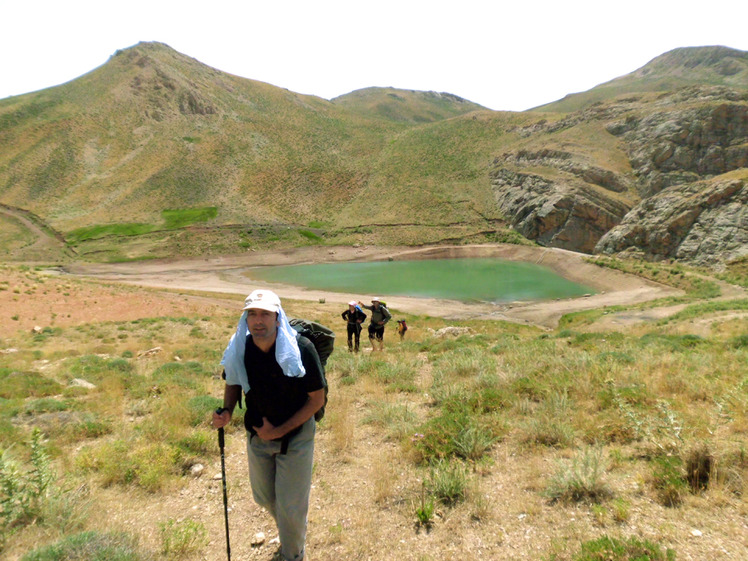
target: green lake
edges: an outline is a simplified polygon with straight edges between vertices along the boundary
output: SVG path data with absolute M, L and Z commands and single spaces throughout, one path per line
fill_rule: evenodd
M 447 299 L 469 302 L 479 301 L 496 303 L 523 300 L 539 300 L 576 297 L 595 292 L 591 288 L 569 281 L 547 268 L 530 263 L 509 261 L 492 258 L 464 258 L 403 261 L 387 261 L 263 267 L 249 270 L 247 276 L 259 280 L 293 285 L 319 290 L 345 293 L 364 300 L 371 295 L 388 296 L 400 296 Z

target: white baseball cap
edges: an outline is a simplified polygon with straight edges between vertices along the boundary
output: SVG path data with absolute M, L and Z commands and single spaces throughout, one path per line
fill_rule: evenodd
M 356 306 L 357 302 L 354 300 L 348 302 L 349 306 Z
M 242 310 L 259 309 L 277 313 L 280 311 L 281 305 L 280 299 L 273 291 L 267 290 L 255 290 L 246 298 Z

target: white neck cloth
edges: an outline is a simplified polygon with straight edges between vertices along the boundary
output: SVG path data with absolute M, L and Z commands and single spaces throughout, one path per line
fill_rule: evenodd
M 224 366 L 227 385 L 241 385 L 245 394 L 250 390 L 247 373 L 244 363 L 244 356 L 247 336 L 250 332 L 246 321 L 248 313 L 245 309 L 240 317 L 236 331 L 232 336 L 225 350 L 220 364 Z M 287 377 L 300 377 L 305 375 L 305 370 L 302 363 L 297 338 L 297 333 L 291 326 L 281 306 L 278 313 L 277 334 L 275 344 L 275 354 L 276 360 Z

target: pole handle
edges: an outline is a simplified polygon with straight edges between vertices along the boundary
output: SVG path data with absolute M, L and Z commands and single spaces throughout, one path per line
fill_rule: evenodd
M 218 435 L 219 447 L 222 451 L 224 448 L 225 443 L 224 434 L 224 428 L 222 427 L 218 429 Z M 226 409 L 222 407 L 220 407 L 216 409 L 216 414 L 220 415 L 223 411 L 227 410 Z

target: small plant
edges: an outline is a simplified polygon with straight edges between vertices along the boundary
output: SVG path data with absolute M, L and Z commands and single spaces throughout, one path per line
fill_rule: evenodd
M 692 492 L 697 493 L 707 489 L 712 473 L 714 461 L 712 456 L 706 444 L 692 450 L 686 459 L 686 477 Z
M 560 465 L 544 493 L 553 501 L 579 502 L 586 500 L 597 502 L 611 495 L 609 488 L 603 480 L 605 469 L 601 449 L 588 448 L 568 465 Z
M 617 523 L 624 523 L 628 521 L 630 517 L 630 503 L 624 499 L 620 498 L 615 498 L 611 503 L 613 518 Z
M 454 438 L 454 444 L 457 455 L 468 460 L 476 461 L 482 458 L 485 454 L 492 446 L 496 442 L 497 438 L 489 429 L 473 425 L 469 425 L 461 428 Z
M 459 461 L 439 460 L 432 465 L 430 477 L 430 489 L 432 495 L 445 505 L 450 506 L 462 501 L 466 497 L 468 485 L 468 477 L 466 467 Z
M 622 418 L 626 420 L 629 427 L 634 433 L 638 439 L 643 439 L 653 444 L 663 452 L 674 449 L 678 444 L 683 442 L 683 422 L 670 407 L 668 403 L 662 400 L 658 401 L 656 405 L 659 413 L 659 419 L 633 408 L 619 387 L 615 388 L 611 381 L 608 385 L 608 389 L 611 393 L 611 399 L 617 408 Z
M 670 549 L 662 550 L 660 546 L 646 540 L 640 540 L 634 537 L 624 540 L 605 536 L 601 538 L 583 543 L 579 554 L 574 557 L 573 561 L 674 561 L 676 552 Z
M 688 487 L 682 468 L 683 461 L 678 456 L 660 456 L 655 458 L 651 477 L 653 486 L 656 491 L 659 501 L 663 506 L 674 507 L 680 505 Z
M 0 458 L 0 527 L 4 530 L 21 525 L 25 525 L 41 515 L 45 502 L 49 495 L 50 487 L 54 477 L 51 471 L 49 457 L 41 442 L 41 432 L 36 428 L 32 434 L 30 467 L 26 473 L 22 473 L 22 469 L 20 465 L 9 457 L 8 450 L 4 451 Z
M 43 547 L 30 552 L 22 557 L 20 561 L 56 561 L 73 560 L 104 561 L 145 561 L 148 557 L 139 551 L 137 538 L 128 534 L 111 532 L 103 533 L 89 531 L 65 537 L 55 544 Z
M 170 519 L 164 523 L 160 523 L 161 546 L 161 550 L 164 555 L 171 558 L 180 558 L 184 555 L 198 551 L 208 544 L 207 531 L 205 527 L 202 523 L 187 519 L 182 521 L 177 521 Z
M 432 524 L 435 510 L 435 504 L 433 500 L 429 495 L 427 498 L 426 484 L 424 480 L 421 488 L 420 505 L 416 509 L 416 516 L 418 520 L 418 524 L 423 527 L 430 528 Z
M 386 403 L 375 403 L 371 412 L 365 418 L 366 423 L 377 425 L 386 431 L 387 437 L 393 439 L 401 439 L 413 433 L 413 428 L 417 421 L 417 415 L 413 409 L 407 405 Z
M 315 241 L 320 241 L 323 239 L 319 235 L 314 232 L 307 230 L 300 229 L 299 232 L 300 235 L 310 240 Z

